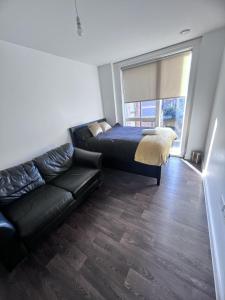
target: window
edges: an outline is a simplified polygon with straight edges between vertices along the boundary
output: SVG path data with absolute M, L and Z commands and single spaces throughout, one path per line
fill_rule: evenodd
M 148 127 L 155 127 L 156 125 L 156 101 L 135 101 L 137 102 L 126 103 L 125 106 L 125 125 L 127 126 Z
M 185 115 L 186 101 L 191 63 L 191 51 L 186 51 L 154 62 L 122 70 L 124 103 L 124 117 L 126 126 L 148 127 L 153 128 L 157 126 L 168 127 L 172 128 L 177 133 L 178 138 L 174 144 L 175 154 L 179 154 L 181 147 L 182 136 L 184 119 Z

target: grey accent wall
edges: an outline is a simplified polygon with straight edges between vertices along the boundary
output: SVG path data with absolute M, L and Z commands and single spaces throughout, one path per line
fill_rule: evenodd
M 112 65 L 110 64 L 105 64 L 107 65 L 99 66 L 98 69 L 99 80 L 100 84 L 100 88 L 102 100 L 104 115 L 107 120 L 110 124 L 115 124 L 117 120 L 116 113 L 116 108 L 114 98 L 114 91 L 113 74 Z
M 193 105 L 191 114 L 189 131 L 186 152 L 185 158 L 190 158 L 191 152 L 193 150 L 204 150 L 205 146 L 206 140 L 212 108 L 220 70 L 223 51 L 225 43 L 225 29 L 223 28 L 218 30 L 214 31 L 208 33 L 203 36 L 199 51 L 199 60 L 197 70 L 197 75 L 194 92 L 193 99 Z

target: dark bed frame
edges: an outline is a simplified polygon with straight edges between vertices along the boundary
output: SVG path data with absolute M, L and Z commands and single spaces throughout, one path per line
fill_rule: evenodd
M 134 173 L 150 177 L 156 178 L 157 179 L 157 183 L 158 187 L 160 185 L 161 175 L 161 166 L 156 166 L 152 165 L 152 166 L 141 163 L 140 163 L 133 161 L 123 161 L 116 159 L 108 159 L 103 157 L 103 166 L 118 169 L 125 171 Z M 76 147 L 82 148 L 86 150 L 91 150 L 86 147 L 80 144 L 78 140 L 76 139 L 75 134 L 79 129 L 86 127 L 90 124 L 94 122 L 99 122 L 106 121 L 105 117 L 104 119 L 101 119 L 87 123 L 69 128 L 69 130 L 73 145 Z

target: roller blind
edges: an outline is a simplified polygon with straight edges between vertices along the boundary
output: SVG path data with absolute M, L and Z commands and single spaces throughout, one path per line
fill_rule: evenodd
M 154 63 L 142 65 L 134 68 L 124 70 L 123 73 L 123 82 L 124 96 L 125 102 L 130 102 L 144 100 L 152 99 L 156 99 L 157 95 L 157 70 L 158 66 L 157 62 Z
M 189 76 L 190 72 L 191 60 L 191 50 L 183 53 L 171 56 L 158 61 L 127 69 L 122 70 L 123 82 L 124 101 L 127 102 L 150 100 L 180 97 L 187 95 Z

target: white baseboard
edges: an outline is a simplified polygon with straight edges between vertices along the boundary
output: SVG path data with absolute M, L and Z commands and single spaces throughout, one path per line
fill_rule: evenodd
M 207 217 L 209 234 L 211 252 L 213 269 L 215 287 L 216 297 L 217 300 L 225 300 L 225 282 L 223 282 L 223 277 L 222 279 L 220 268 L 225 267 L 220 265 L 217 246 L 217 241 L 215 237 L 215 230 L 212 212 L 211 202 L 209 198 L 209 194 L 208 190 L 207 181 L 205 177 L 203 177 L 203 184 L 205 200 Z

